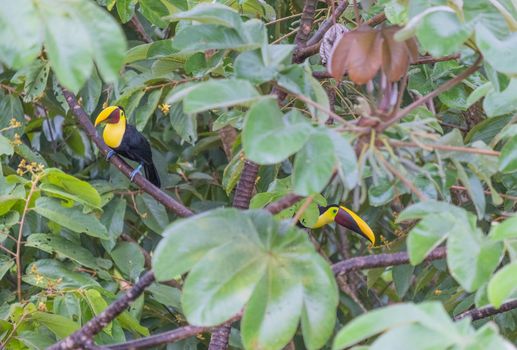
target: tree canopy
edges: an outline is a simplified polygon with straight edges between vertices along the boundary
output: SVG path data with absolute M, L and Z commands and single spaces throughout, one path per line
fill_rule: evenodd
M 517 2 L 513 0 L 289 0 L 285 1 L 261 0 L 0 0 L 0 341 L 1 349 L 132 349 L 136 348 L 283 349 L 515 349 L 517 340 L 517 215 Z M 105 159 L 109 151 L 93 121 L 106 106 L 121 106 L 130 123 L 149 140 L 162 188 L 156 187 L 141 174 L 129 179 L 137 164 L 119 156 Z M 335 203 L 352 209 L 374 230 L 375 245 L 334 223 L 312 230 L 299 226 L 314 227 L 322 208 Z

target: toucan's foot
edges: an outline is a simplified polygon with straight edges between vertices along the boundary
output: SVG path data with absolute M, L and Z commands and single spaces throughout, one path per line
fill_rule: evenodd
M 116 153 L 114 150 L 110 149 L 110 150 L 106 156 L 106 160 L 110 160 Z
M 131 182 L 133 182 L 134 178 L 135 177 L 137 173 L 139 173 L 143 165 L 141 162 L 135 169 L 131 172 L 130 177 Z

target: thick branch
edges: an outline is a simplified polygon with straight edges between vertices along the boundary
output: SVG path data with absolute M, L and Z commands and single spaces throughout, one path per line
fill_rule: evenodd
M 48 348 L 50 350 L 63 350 L 80 348 L 92 338 L 96 334 L 100 332 L 103 328 L 124 311 L 128 307 L 130 303 L 137 299 L 151 283 L 153 283 L 155 279 L 153 272 L 147 272 L 139 279 L 128 292 L 108 306 L 105 310 L 85 324 L 83 327 L 66 338 Z
M 470 317 L 472 320 L 476 320 L 489 317 L 497 314 L 506 312 L 517 308 L 517 300 L 513 300 L 503 304 L 497 309 L 491 306 L 484 307 L 482 308 L 469 310 L 462 313 L 454 317 L 454 320 L 460 320 L 466 317 Z
M 290 207 L 304 197 L 295 194 L 291 193 L 292 194 L 289 194 L 277 201 L 273 202 L 266 206 L 266 210 L 273 214 L 276 214 L 280 212 L 285 209 Z
M 248 209 L 249 205 L 253 192 L 259 168 L 257 164 L 246 159 L 242 173 L 237 186 L 233 202 L 233 207 L 241 209 Z
M 326 32 L 331 28 L 335 21 L 331 18 L 324 21 L 315 33 L 307 42 L 307 46 L 312 46 L 310 45 L 318 44 L 322 39 Z M 339 5 L 335 9 L 333 14 L 333 18 L 337 20 L 341 16 L 348 6 L 348 0 L 342 0 Z M 318 49 L 319 51 L 319 46 Z
M 106 155 L 110 150 L 99 135 L 97 133 L 87 114 L 79 104 L 75 95 L 63 88 L 62 90 L 68 104 L 72 112 L 75 116 L 77 120 L 88 136 L 97 146 L 101 153 L 101 154 Z M 134 183 L 162 204 L 169 210 L 182 217 L 185 217 L 193 215 L 192 211 L 175 200 L 150 182 L 143 176 L 141 174 L 137 174 L 134 179 Z M 114 165 L 125 175 L 129 178 L 131 173 L 133 170 L 123 159 L 117 156 L 113 156 L 109 161 Z
M 299 47 L 305 46 L 312 28 L 313 23 L 315 14 L 315 10 L 317 2 L 317 0 L 305 0 L 305 2 L 300 22 L 300 26 L 295 38 L 295 44 Z
M 381 254 L 351 258 L 332 265 L 332 269 L 335 275 L 338 275 L 358 270 L 375 268 L 408 264 L 409 262 L 409 257 L 407 252 L 398 252 L 400 253 L 388 254 Z M 446 251 L 445 247 L 440 247 L 435 249 L 426 257 L 425 261 L 430 261 L 442 259 L 446 257 Z

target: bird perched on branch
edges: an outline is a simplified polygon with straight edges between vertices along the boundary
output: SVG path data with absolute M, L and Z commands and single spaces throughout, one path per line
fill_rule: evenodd
M 109 106 L 101 111 L 95 121 L 95 126 L 101 123 L 106 123 L 103 133 L 103 139 L 107 146 L 111 148 L 106 158 L 110 159 L 113 155 L 117 154 L 134 161 L 138 162 L 139 164 L 130 175 L 131 182 L 143 166 L 147 179 L 156 186 L 160 187 L 161 183 L 155 166 L 152 159 L 152 153 L 150 145 L 146 138 L 132 125 L 127 123 L 127 119 L 123 108 L 118 106 Z
M 326 206 L 318 206 L 320 214 L 315 224 L 307 228 L 315 229 L 322 227 L 333 222 L 357 233 L 375 245 L 376 239 L 374 233 L 367 223 L 351 210 L 343 206 L 334 204 Z M 303 226 L 307 227 L 301 222 Z

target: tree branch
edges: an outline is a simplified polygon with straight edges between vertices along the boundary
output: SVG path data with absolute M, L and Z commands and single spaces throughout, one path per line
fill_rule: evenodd
M 340 275 L 352 271 L 375 268 L 408 264 L 409 262 L 409 257 L 407 252 L 398 252 L 400 253 L 386 254 L 381 254 L 351 258 L 332 265 L 332 269 L 335 275 Z M 440 247 L 435 249 L 426 257 L 425 261 L 430 261 L 442 259 L 446 257 L 446 247 Z
M 126 293 L 110 305 L 98 315 L 89 321 L 80 329 L 64 339 L 48 348 L 48 350 L 65 350 L 81 348 L 86 343 L 96 334 L 100 332 L 103 328 L 124 311 L 128 307 L 130 303 L 137 299 L 151 283 L 153 283 L 155 279 L 154 273 L 150 271 L 144 274 Z
M 305 0 L 305 2 L 300 21 L 300 26 L 294 40 L 297 47 L 301 47 L 305 46 L 312 28 L 313 23 L 315 14 L 315 10 L 317 2 L 317 0 Z
M 87 114 L 79 104 L 75 95 L 66 89 L 62 88 L 63 93 L 68 104 L 72 112 L 75 116 L 77 120 L 88 136 L 97 146 L 102 155 L 106 155 L 110 150 L 99 135 L 97 133 Z M 185 217 L 193 215 L 192 211 L 178 202 L 147 180 L 145 177 L 138 173 L 135 177 L 133 182 L 143 190 L 162 204 L 169 210 L 182 217 Z M 123 159 L 115 155 L 109 161 L 114 165 L 128 178 L 133 170 Z
M 394 115 L 394 117 L 387 121 L 378 125 L 377 131 L 382 132 L 395 123 L 407 115 L 416 108 L 424 104 L 435 97 L 455 86 L 460 83 L 465 79 L 475 72 L 480 68 L 480 64 L 482 60 L 482 56 L 480 54 L 475 63 L 460 74 L 445 83 L 441 85 L 430 93 L 419 99 L 402 109 Z
M 235 195 L 233 201 L 233 207 L 241 209 L 248 209 L 254 188 L 259 168 L 257 164 L 246 159 L 243 170 L 236 189 Z
M 304 197 L 291 193 L 289 194 L 277 201 L 271 203 L 266 206 L 265 209 L 269 211 L 272 214 L 276 214 L 280 212 L 285 209 L 290 207 Z
M 349 5 L 348 0 L 342 0 L 339 5 L 335 9 L 332 15 L 333 19 L 328 19 L 322 23 L 322 24 L 314 34 L 307 42 L 307 46 L 312 46 L 310 45 L 318 44 L 322 39 L 326 32 L 331 28 L 334 23 L 334 19 L 338 19 L 343 13 Z M 316 52 L 319 50 L 319 45 L 318 45 L 318 49 Z
M 136 32 L 139 38 L 143 41 L 147 43 L 149 43 L 153 42 L 153 41 L 149 35 L 145 32 L 145 30 L 140 21 L 136 15 L 134 15 L 129 22 L 129 26 Z
M 506 312 L 517 308 L 517 300 L 513 300 L 508 302 L 504 303 L 497 309 L 491 306 L 475 309 L 469 310 L 459 314 L 454 317 L 454 321 L 460 320 L 466 317 L 470 317 L 473 320 L 477 320 L 489 317 L 497 314 Z

